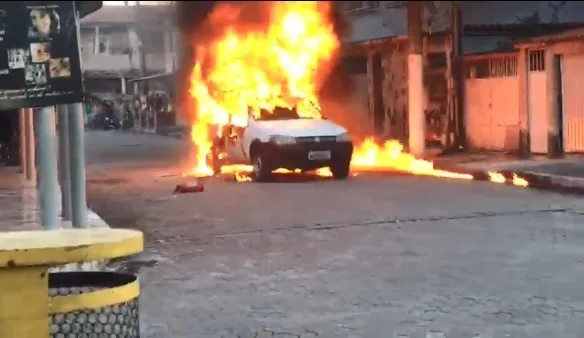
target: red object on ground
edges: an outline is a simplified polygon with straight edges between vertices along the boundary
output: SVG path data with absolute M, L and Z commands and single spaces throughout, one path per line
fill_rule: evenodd
M 204 192 L 204 184 L 198 180 L 197 181 L 188 183 L 181 184 L 177 185 L 174 191 L 175 195 L 177 193 L 193 193 Z

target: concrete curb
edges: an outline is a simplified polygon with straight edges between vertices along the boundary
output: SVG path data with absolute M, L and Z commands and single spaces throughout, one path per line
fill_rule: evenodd
M 506 177 L 510 176 L 514 173 L 530 182 L 530 188 L 555 192 L 569 194 L 584 195 L 584 179 L 576 177 L 553 175 L 528 171 L 521 171 L 500 170 Z
M 584 178 L 555 175 L 535 172 L 527 170 L 520 170 L 499 167 L 495 166 L 485 169 L 473 169 L 459 165 L 441 166 L 436 168 L 439 169 L 471 174 L 478 181 L 489 181 L 488 171 L 495 171 L 502 174 L 510 182 L 514 174 L 528 181 L 529 183 L 529 188 L 566 194 L 584 195 Z

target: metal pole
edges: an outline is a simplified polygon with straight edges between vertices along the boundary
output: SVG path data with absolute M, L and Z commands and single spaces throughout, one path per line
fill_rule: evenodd
M 36 181 L 36 170 L 34 134 L 33 109 L 31 108 L 24 108 L 25 122 L 25 139 L 26 165 L 25 175 L 27 180 Z
M 27 162 L 26 164 L 27 157 L 26 159 L 26 112 L 24 108 L 20 108 L 19 111 L 19 155 L 20 171 L 26 175 Z
M 70 157 L 71 213 L 72 226 L 78 228 L 83 228 L 88 226 L 86 194 L 85 150 L 84 139 L 83 103 L 68 104 L 68 118 L 69 140 Z
M 47 230 L 54 230 L 60 228 L 59 207 L 58 198 L 57 169 L 56 144 L 55 135 L 52 129 L 52 124 L 53 107 L 45 107 L 37 110 L 34 120 L 35 124 L 35 129 L 36 149 L 43 149 L 37 153 L 38 165 L 38 186 L 40 206 L 40 211 L 41 225 Z
M 68 111 L 68 105 L 60 105 L 57 107 L 58 115 L 58 129 L 59 151 L 59 175 L 61 191 L 62 215 L 62 219 L 71 220 L 71 186 L 70 165 L 69 142 Z
M 57 107 L 53 106 L 50 108 L 52 109 L 51 118 L 51 125 L 53 134 L 56 134 L 57 132 L 56 126 L 57 122 L 56 113 L 56 108 Z

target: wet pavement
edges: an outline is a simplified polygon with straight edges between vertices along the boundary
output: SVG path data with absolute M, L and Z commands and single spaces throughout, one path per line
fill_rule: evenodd
M 347 181 L 301 179 L 288 183 L 242 184 L 216 179 L 207 180 L 204 193 L 172 195 L 175 185 L 186 181 L 177 174 L 176 163 L 184 161 L 189 147 L 186 142 L 160 136 L 113 132 L 88 132 L 89 198 L 92 207 L 113 226 L 138 228 L 146 232 L 147 250 L 138 260 L 142 289 L 143 337 L 546 337 L 580 337 L 584 329 L 584 297 L 580 291 L 584 268 L 584 199 L 482 182 L 453 181 L 397 175 L 360 175 Z

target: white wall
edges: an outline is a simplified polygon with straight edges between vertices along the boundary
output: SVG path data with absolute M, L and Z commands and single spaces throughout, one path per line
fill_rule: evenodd
M 99 71 L 110 71 L 123 73 L 134 69 L 140 69 L 141 65 L 140 48 L 140 37 L 133 33 L 133 29 L 121 27 L 117 28 L 108 27 L 98 28 L 97 32 L 98 36 L 96 40 L 96 31 L 94 26 L 89 27 L 85 26 L 81 31 L 81 41 L 83 64 L 84 70 Z M 165 34 L 162 41 L 158 41 L 155 46 L 151 45 L 154 41 L 146 42 L 146 62 L 147 70 L 153 72 L 171 72 L 174 68 L 176 55 L 175 46 L 177 45 L 172 43 L 172 34 Z M 104 44 L 105 50 L 96 49 L 96 44 Z

